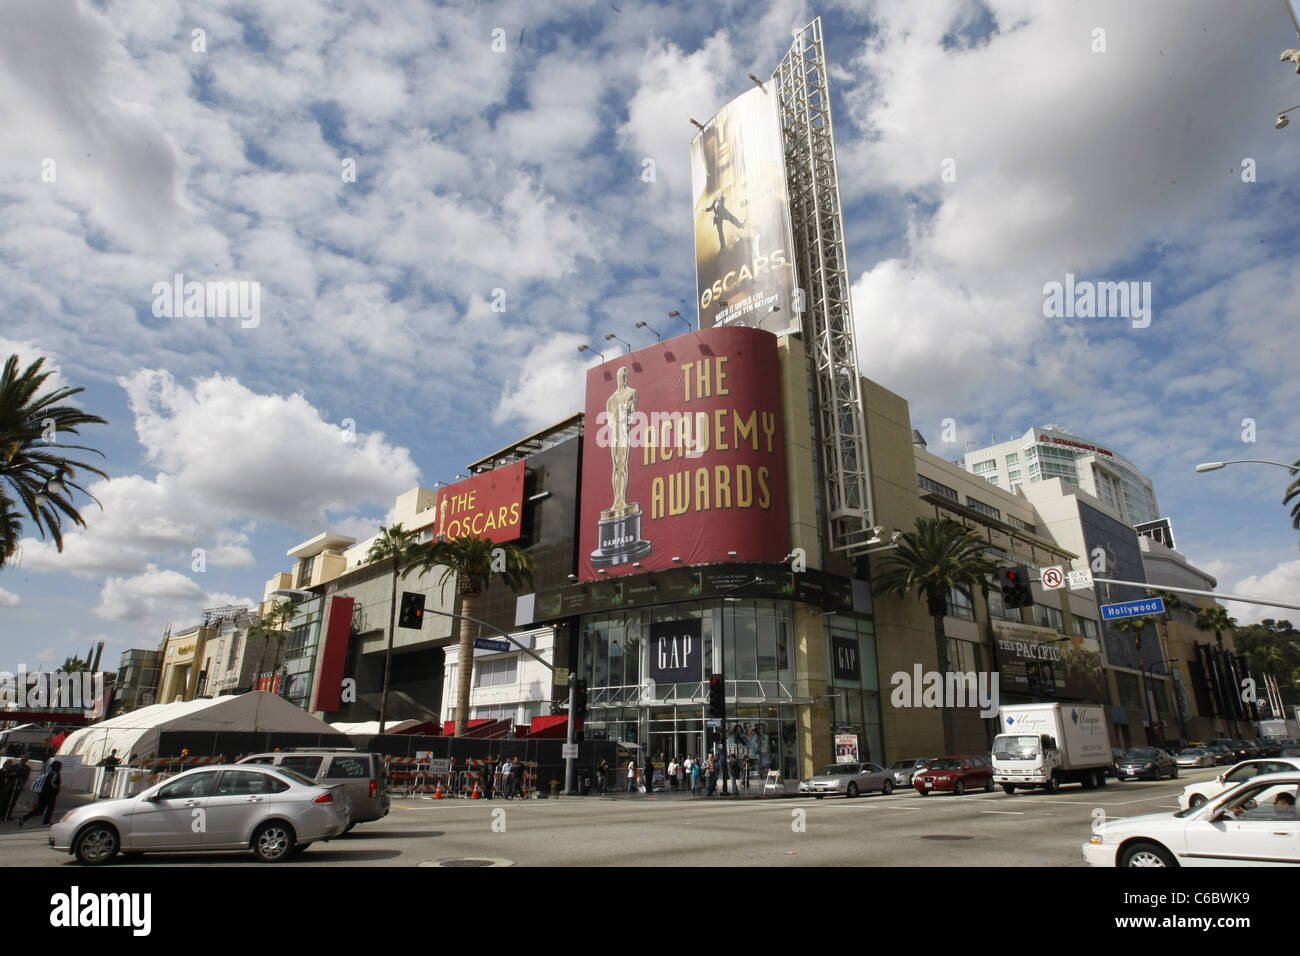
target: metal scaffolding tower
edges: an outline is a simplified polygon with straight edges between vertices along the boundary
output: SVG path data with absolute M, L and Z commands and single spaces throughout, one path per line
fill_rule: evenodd
M 794 42 L 774 76 L 783 133 L 797 272 L 804 285 L 803 331 L 816 383 L 816 439 L 822 450 L 823 505 L 832 550 L 845 552 L 851 557 L 864 550 L 872 535 L 873 515 L 861 384 L 855 341 L 826 64 L 820 17 L 795 34 Z

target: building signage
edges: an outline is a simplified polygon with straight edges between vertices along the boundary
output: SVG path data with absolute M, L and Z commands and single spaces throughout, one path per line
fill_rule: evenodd
M 832 636 L 833 670 L 834 677 L 838 680 L 853 681 L 859 681 L 861 673 L 858 642 L 853 639 L 836 636 Z
M 655 345 L 592 368 L 587 376 L 586 427 L 581 490 L 580 579 L 591 582 L 607 575 L 734 560 L 779 563 L 789 551 L 785 456 L 780 397 L 777 340 L 770 332 L 741 327 L 712 328 Z
M 1103 620 L 1112 620 L 1140 616 L 1165 613 L 1165 607 L 1163 599 L 1157 597 L 1143 600 L 1125 602 L 1100 606 Z
M 521 461 L 439 489 L 436 507 L 438 516 L 434 527 L 436 534 L 450 540 L 466 537 L 490 538 L 494 543 L 513 541 L 521 536 L 522 507 L 526 464 Z
M 700 619 L 688 619 L 677 621 L 652 622 L 650 626 L 650 678 L 657 684 L 685 683 L 700 680 L 702 673 L 702 623 Z
M 700 131 L 691 143 L 692 190 L 700 328 L 738 324 L 779 331 L 798 326 L 803 303 L 795 299 L 797 284 L 793 262 L 793 245 L 780 122 L 774 93 L 755 88 L 730 102 Z
M 508 641 L 483 638 L 474 639 L 474 648 L 496 652 L 506 652 L 512 649 Z
M 1050 436 L 1046 434 L 1040 433 L 1038 439 L 1040 443 L 1066 446 L 1099 453 L 1108 456 L 1113 457 L 1113 452 L 1104 448 L 1083 442 Z
M 1105 699 L 1099 643 L 1094 639 L 1067 637 L 1052 629 L 1010 622 L 993 621 L 999 671 L 999 685 L 1002 693 L 1020 695 L 1041 699 L 1061 698 L 1093 702 Z

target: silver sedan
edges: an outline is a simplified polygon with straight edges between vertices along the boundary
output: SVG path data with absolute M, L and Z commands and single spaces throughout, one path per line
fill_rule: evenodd
M 1181 750 L 1175 759 L 1179 768 L 1199 768 L 1215 766 L 1215 755 L 1205 748 L 1199 747 L 1189 747 Z
M 146 852 L 249 850 L 262 862 L 278 862 L 306 849 L 314 840 L 329 840 L 345 831 L 350 815 L 350 802 L 342 785 L 322 786 L 290 769 L 244 765 L 202 767 L 178 774 L 133 797 L 98 802 L 69 811 L 50 829 L 49 845 L 56 851 L 71 853 L 85 866 L 108 863 L 120 852 L 128 856 Z
M 873 763 L 861 763 L 853 762 L 834 764 L 824 768 L 811 778 L 800 782 L 798 793 L 812 795 L 819 799 L 829 795 L 842 795 L 848 798 L 853 798 L 866 791 L 879 791 L 886 796 L 895 789 L 893 772 Z

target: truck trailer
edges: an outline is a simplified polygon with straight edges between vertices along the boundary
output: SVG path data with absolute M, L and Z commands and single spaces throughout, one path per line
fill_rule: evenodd
M 1104 786 L 1105 776 L 1113 761 L 1104 708 L 1096 705 L 1060 703 L 1040 703 L 1002 706 L 998 711 L 1000 732 L 993 742 L 992 753 L 994 780 L 1010 795 L 1018 789 L 1041 788 L 1056 793 L 1063 783 L 1080 783 L 1085 790 Z

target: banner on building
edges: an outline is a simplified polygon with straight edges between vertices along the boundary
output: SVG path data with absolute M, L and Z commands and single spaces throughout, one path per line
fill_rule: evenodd
M 781 130 L 774 92 L 756 88 L 728 103 L 691 142 L 692 188 L 700 328 L 739 323 L 776 332 L 798 326 L 803 303 L 795 300 L 797 283 L 793 261 L 793 245 Z
M 850 734 L 836 734 L 834 740 L 836 763 L 854 763 L 858 761 L 858 736 Z
M 1097 702 L 1109 699 L 1105 692 L 1099 645 L 1098 640 L 1079 637 L 1062 639 L 1063 635 L 1053 629 L 995 620 L 992 625 L 996 642 L 1001 693 L 1029 696 L 1045 700 L 1062 699 Z
M 593 582 L 600 576 L 723 561 L 779 562 L 788 554 L 789 532 L 786 498 L 786 474 L 777 341 L 773 334 L 752 328 L 728 327 L 711 329 L 654 345 L 588 370 L 580 520 L 580 579 Z
M 702 621 L 697 618 L 675 621 L 652 622 L 650 626 L 650 676 L 656 685 L 695 682 L 702 680 Z
M 434 533 L 448 540 L 466 537 L 484 537 L 498 543 L 514 541 L 522 534 L 522 508 L 525 473 L 525 462 L 519 462 L 440 488 L 436 505 L 438 517 Z
M 834 677 L 838 680 L 851 681 L 860 681 L 861 669 L 858 643 L 856 639 L 832 635 L 831 643 L 833 656 L 832 664 Z

